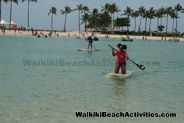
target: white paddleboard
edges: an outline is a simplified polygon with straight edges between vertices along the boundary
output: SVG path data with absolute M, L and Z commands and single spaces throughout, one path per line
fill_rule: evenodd
M 119 77 L 126 78 L 130 76 L 131 76 L 132 72 L 128 70 L 126 70 L 126 74 L 118 73 L 111 72 L 107 74 L 107 77 Z
M 78 51 L 91 51 L 89 48 L 89 50 L 87 49 L 78 49 Z M 96 49 L 92 49 L 92 51 L 97 51 Z

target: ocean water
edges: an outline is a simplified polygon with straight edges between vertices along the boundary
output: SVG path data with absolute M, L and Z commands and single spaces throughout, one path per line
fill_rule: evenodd
M 148 123 L 182 123 L 184 119 L 184 71 L 184 43 L 178 42 L 146 41 L 137 40 L 125 43 L 128 47 L 127 51 L 131 59 L 140 64 L 143 64 L 146 68 L 143 72 L 130 62 L 127 62 L 127 69 L 133 71 L 132 76 L 124 80 L 121 78 L 109 78 L 105 75 L 113 70 L 115 58 L 111 54 L 111 48 L 107 47 L 110 44 L 115 47 L 121 41 L 117 39 L 102 39 L 98 42 L 94 42 L 94 46 L 101 51 L 88 52 L 84 51 L 78 51 L 79 48 L 87 48 L 88 42 L 82 39 L 67 38 L 61 37 L 57 38 L 13 37 L 0 37 L 0 123 L 100 123 Z M 80 117 L 76 117 L 76 112 L 107 112 L 111 113 L 126 112 L 136 112 L 165 113 L 176 113 L 176 117 L 115 117 Z

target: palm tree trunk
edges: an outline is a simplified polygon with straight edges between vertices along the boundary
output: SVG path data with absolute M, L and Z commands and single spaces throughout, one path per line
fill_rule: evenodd
M 112 12 L 112 33 L 114 33 L 114 14 Z
M 173 17 L 172 29 L 172 35 L 174 32 L 174 19 Z
M 167 36 L 168 24 L 168 15 L 167 13 L 166 24 L 166 36 Z
M 129 26 L 127 26 L 127 36 L 129 33 Z M 129 21 L 129 17 L 128 15 L 128 19 Z
M 29 28 L 29 12 L 30 0 L 28 0 L 28 11 L 27 15 L 28 13 L 27 21 L 27 25 Z
M 64 32 L 66 32 L 66 24 L 67 14 L 65 14 L 65 18 L 64 27 Z
M 160 25 L 162 25 L 162 16 L 160 20 Z
M 175 26 L 176 29 L 175 31 L 176 33 L 177 36 L 177 24 L 178 16 L 178 12 L 176 10 L 176 16 L 177 14 L 176 19 L 176 28 Z
M 96 29 L 96 15 L 95 18 L 95 34 L 97 30 Z
M 113 33 L 113 18 L 111 13 L 111 33 Z
M 136 33 L 136 16 L 135 19 L 134 26 L 134 30 Z
M 142 15 L 141 17 L 138 30 L 140 32 L 141 25 L 142 19 Z
M 145 34 L 147 31 L 147 16 L 145 19 Z
M 0 22 L 1 20 L 1 0 L 0 1 Z M 0 26 L 1 26 L 1 25 L 0 24 Z
M 150 18 L 149 29 L 149 33 L 151 33 L 151 20 Z
M 157 19 L 157 34 L 158 36 L 158 32 L 159 20 L 159 16 Z
M 51 19 L 51 29 L 53 32 L 53 14 L 52 12 Z
M 85 23 L 85 33 L 87 31 L 86 28 L 86 20 Z
M 80 12 L 79 10 L 78 18 L 78 22 L 79 30 L 79 35 L 80 33 Z
M 12 0 L 11 0 L 10 7 L 10 19 L 9 23 L 10 21 L 10 25 L 9 29 L 11 29 L 11 23 L 12 11 Z

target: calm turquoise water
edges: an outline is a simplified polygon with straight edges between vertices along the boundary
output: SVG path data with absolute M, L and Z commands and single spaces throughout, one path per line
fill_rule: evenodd
M 128 62 L 127 69 L 133 71 L 132 77 L 123 80 L 120 78 L 107 78 L 105 75 L 113 70 L 115 58 L 111 56 L 111 50 L 108 46 L 108 43 L 115 47 L 120 41 L 116 39 L 103 39 L 98 42 L 94 42 L 94 46 L 101 51 L 92 53 L 81 51 L 77 51 L 78 48 L 86 48 L 88 43 L 84 40 L 69 38 L 50 38 L 18 37 L 0 37 L 0 123 L 100 123 L 109 123 L 113 122 L 120 123 L 124 122 L 127 123 L 182 123 L 184 119 L 184 88 L 184 43 L 178 43 L 155 41 L 135 41 L 131 43 L 126 43 L 128 47 L 128 51 L 130 58 L 143 65 L 147 68 L 143 71 L 139 70 L 134 64 Z M 100 112 L 104 111 L 109 112 L 131 112 L 176 113 L 178 117 L 174 118 L 76 118 L 75 113 L 76 111 L 89 112 Z

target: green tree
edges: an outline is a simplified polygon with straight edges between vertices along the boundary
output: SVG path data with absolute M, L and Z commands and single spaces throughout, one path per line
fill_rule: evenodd
M 94 21 L 93 25 L 95 26 L 93 26 L 95 29 L 95 33 L 97 29 L 96 30 L 97 25 L 96 27 L 97 23 L 97 19 L 98 9 L 94 8 L 96 9 L 93 9 L 92 13 L 93 23 Z
M 53 15 L 56 15 L 57 11 L 58 10 L 54 7 L 50 7 L 52 8 L 50 9 L 48 15 L 52 14 L 51 15 L 51 29 L 53 32 Z
M 103 6 L 101 6 L 102 8 L 102 10 L 100 11 L 104 12 L 108 12 L 106 13 L 110 14 L 111 20 L 111 33 L 115 32 L 114 31 L 114 14 L 115 12 L 119 12 L 118 6 L 114 3 L 112 4 L 107 3 Z
M 30 7 L 30 2 L 37 2 L 37 0 L 27 0 L 28 1 L 28 5 L 27 16 L 27 27 L 29 27 L 29 19 Z M 22 0 L 22 2 L 26 1 L 26 0 Z
M 146 34 L 147 30 L 147 21 L 149 12 L 146 10 L 145 11 L 143 17 L 144 19 L 145 17 L 145 30 L 144 30 Z
M 134 30 L 136 33 L 136 20 L 139 15 L 139 12 L 137 11 L 133 11 L 131 15 L 135 20 L 134 23 Z
M 159 19 L 160 19 L 162 15 L 160 11 L 158 10 L 156 10 L 155 15 L 155 16 L 157 19 L 157 35 L 159 30 L 158 29 L 159 23 Z
M 158 10 L 161 16 L 160 17 L 160 25 L 162 25 L 162 20 L 164 16 L 166 13 L 166 11 L 164 7 L 162 7 L 159 9 Z
M 165 27 L 163 25 L 159 25 L 158 28 L 158 29 L 161 33 Z
M 176 16 L 178 17 L 178 13 L 184 9 L 182 8 L 181 4 L 178 3 L 174 8 L 175 12 L 176 12 Z M 176 19 L 176 34 L 177 32 L 177 27 L 178 19 L 177 17 Z
M 103 29 L 107 30 L 107 29 L 111 23 L 111 18 L 109 14 L 107 13 L 109 12 L 102 12 L 104 13 L 99 13 L 98 17 L 98 21 L 97 25 L 98 23 L 97 27 L 100 27 L 98 28 L 105 30 Z
M 131 9 L 131 8 L 127 6 L 127 8 L 125 9 L 123 14 L 121 15 L 127 15 L 127 17 L 130 21 L 130 16 L 132 15 L 133 9 Z M 127 26 L 127 30 L 129 31 L 129 26 Z
M 87 22 L 89 19 L 90 15 L 88 13 L 84 13 L 82 16 L 81 20 L 85 23 L 85 33 L 87 30 Z
M 168 20 L 169 14 L 173 11 L 172 7 L 167 7 L 165 8 L 166 12 L 165 10 L 166 18 L 166 35 L 167 37 L 168 27 Z
M 65 6 L 64 9 L 65 10 L 60 10 L 61 14 L 64 14 L 65 15 L 64 28 L 64 32 L 66 32 L 66 28 L 67 14 L 70 13 L 72 11 L 70 7 L 69 6 Z
M 174 21 L 177 17 L 178 19 L 178 17 L 175 12 L 176 11 L 172 10 L 169 15 L 170 15 L 170 16 L 172 20 L 172 33 L 174 33 Z
M 155 11 L 153 7 L 151 7 L 148 11 L 148 17 L 150 20 L 149 27 L 149 31 L 151 34 L 151 26 L 152 18 L 153 20 L 155 15 L 156 9 Z
M 124 26 L 128 27 L 129 25 L 130 27 L 130 19 L 128 18 L 118 18 L 116 19 L 115 20 L 115 26 L 120 27 L 122 27 L 122 31 Z
M 145 10 L 144 6 L 140 6 L 142 7 L 138 8 L 139 14 L 141 16 L 139 25 L 138 32 L 142 31 L 141 30 L 141 25 L 143 16 L 145 12 Z
M 110 5 L 111 4 L 107 3 L 103 6 L 101 6 L 102 10 L 101 8 L 101 12 L 105 13 L 106 15 L 110 16 L 109 13 Z M 105 21 L 105 23 L 106 23 L 106 22 Z M 108 26 L 109 26 L 109 25 L 108 24 Z
M 80 15 L 84 9 L 84 6 L 81 4 L 77 5 L 77 8 L 72 11 L 78 10 L 78 28 L 80 34 Z
M 115 12 L 118 12 L 119 10 L 116 4 L 114 3 L 112 3 L 109 7 L 109 11 L 111 15 L 111 33 L 114 33 L 114 16 Z

